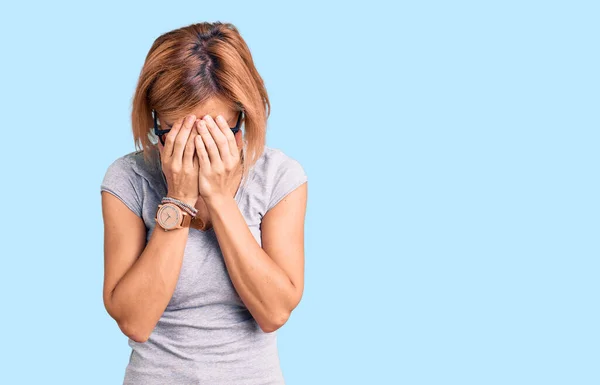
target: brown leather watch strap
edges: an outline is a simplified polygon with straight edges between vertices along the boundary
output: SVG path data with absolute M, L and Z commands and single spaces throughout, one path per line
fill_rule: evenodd
M 182 220 L 181 227 L 190 227 L 192 217 L 186 213 L 185 212 L 184 214 L 182 209 L 182 214 L 183 218 Z
M 210 227 L 199 218 L 192 218 L 190 226 L 193 228 L 194 228 L 201 231 L 205 231 L 209 229 Z

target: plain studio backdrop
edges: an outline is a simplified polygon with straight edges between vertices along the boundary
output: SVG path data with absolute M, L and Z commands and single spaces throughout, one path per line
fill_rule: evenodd
M 308 175 L 304 298 L 278 333 L 281 364 L 287 384 L 599 384 L 599 177 L 599 3 L 572 1 L 341 2 L 102 2 L 5 3 L 0 14 L 1 62 L 2 200 L 0 279 L 2 342 L 0 384 L 114 384 L 121 383 L 131 348 L 102 304 L 103 246 L 100 182 L 110 162 L 134 149 L 130 123 L 131 100 L 139 72 L 152 41 L 166 31 L 200 21 L 232 22 L 247 42 L 273 103 L 266 142 L 300 161 Z

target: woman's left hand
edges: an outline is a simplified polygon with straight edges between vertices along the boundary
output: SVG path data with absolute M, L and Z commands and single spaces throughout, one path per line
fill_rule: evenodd
M 239 151 L 235 137 L 226 121 L 220 114 L 214 121 L 210 115 L 206 115 L 204 118 L 196 121 L 196 128 L 199 134 L 195 139 L 196 155 L 199 159 L 199 193 L 206 202 L 221 197 L 234 196 L 239 184 L 235 174 L 238 169 L 241 162 Z

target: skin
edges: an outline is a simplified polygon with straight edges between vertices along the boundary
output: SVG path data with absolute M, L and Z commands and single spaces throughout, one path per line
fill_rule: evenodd
M 179 118 L 159 115 L 159 121 L 166 126 L 175 130 L 179 129 L 178 124 L 182 124 L 184 119 L 188 117 L 194 118 L 198 117 L 195 122 L 189 138 L 186 144 L 192 147 L 201 146 L 203 142 L 200 133 L 203 126 L 200 124 L 204 121 L 205 127 L 214 126 L 216 122 L 212 117 L 217 118 L 220 114 L 226 121 L 225 126 L 230 127 L 235 126 L 239 112 L 228 108 L 227 104 L 216 98 L 211 98 L 204 104 L 198 107 L 189 114 Z M 194 196 L 186 196 L 184 192 L 179 191 L 176 189 L 170 189 L 169 195 L 177 198 L 195 207 L 198 211 L 197 216 L 204 222 L 211 222 L 211 217 L 206 204 L 206 199 L 212 195 L 212 185 L 206 185 L 199 188 L 199 194 L 194 194 Z M 227 174 L 218 182 L 216 187 L 221 189 L 221 192 L 229 191 L 233 198 L 241 182 L 243 169 L 241 163 L 236 161 L 235 156 L 232 157 L 225 159 L 232 170 L 223 170 Z M 233 151 L 237 146 L 238 152 L 238 159 L 241 157 L 243 141 L 242 136 L 242 132 L 238 131 L 234 138 L 235 143 L 228 143 L 233 156 Z M 174 186 L 174 181 L 170 180 L 171 175 L 166 174 L 168 186 Z M 194 164 L 199 163 L 198 153 L 194 152 Z M 159 141 L 158 146 L 162 158 L 165 159 L 162 155 L 163 147 Z M 199 184 L 206 184 L 205 178 L 199 178 Z M 227 111 L 221 114 L 220 111 Z M 212 139 L 210 135 L 207 139 Z M 237 183 L 232 182 L 237 179 Z M 200 192 L 204 192 L 203 197 Z
M 307 199 L 307 182 L 297 188 L 263 216 L 261 227 L 262 248 L 255 240 L 234 199 L 241 177 L 240 151 L 242 143 L 241 130 L 234 136 L 229 128 L 234 126 L 238 115 L 217 99 L 212 99 L 192 111 L 196 118 L 195 133 L 191 127 L 187 143 L 193 143 L 198 167 L 198 196 L 196 204 L 211 221 L 222 252 L 229 275 L 238 294 L 262 330 L 267 333 L 275 331 L 283 325 L 300 302 L 304 287 L 304 222 Z M 102 198 L 105 238 L 105 268 L 103 298 L 107 311 L 116 321 L 123 333 L 137 342 L 145 342 L 161 317 L 175 289 L 190 228 L 167 231 L 154 231 L 146 245 L 146 230 L 142 219 L 127 208 L 124 203 L 109 193 L 103 192 Z M 177 123 L 166 117 L 159 117 L 164 124 Z M 219 121 L 218 115 L 225 117 L 226 122 Z

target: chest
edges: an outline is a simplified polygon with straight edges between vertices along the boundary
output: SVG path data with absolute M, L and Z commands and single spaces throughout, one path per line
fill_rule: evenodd
M 214 304 L 225 304 L 240 307 L 244 306 L 231 281 L 217 235 L 211 225 L 205 232 L 194 228 L 189 229 L 189 233 L 185 248 L 180 272 L 175 290 L 166 309 L 175 310 L 183 308 L 204 306 Z M 262 245 L 260 225 L 263 205 L 259 199 L 262 195 L 258 195 L 246 190 L 245 192 L 236 196 L 236 202 L 251 232 L 258 244 Z M 144 219 L 147 229 L 147 242 L 154 230 L 160 228 L 155 222 L 154 218 L 156 209 L 162 196 L 162 191 L 157 191 L 156 193 L 146 194 L 143 204 Z M 198 210 L 197 216 L 210 222 L 208 209 L 203 200 L 199 199 L 195 206 Z

